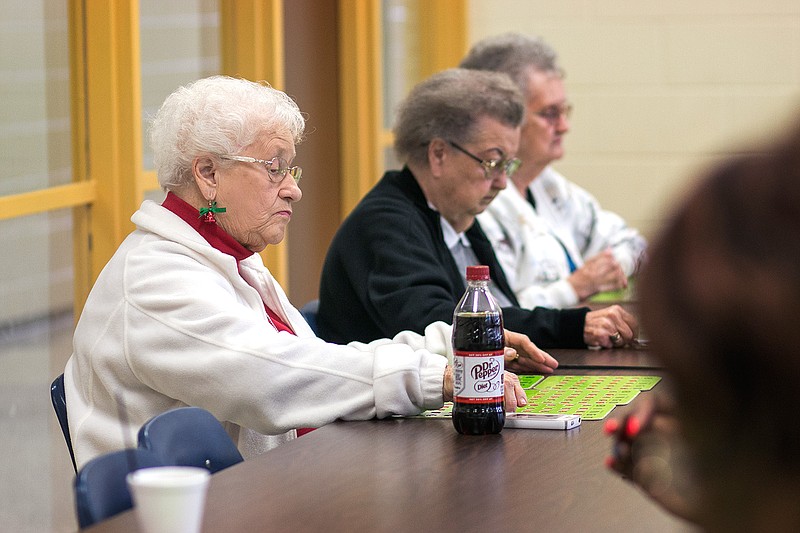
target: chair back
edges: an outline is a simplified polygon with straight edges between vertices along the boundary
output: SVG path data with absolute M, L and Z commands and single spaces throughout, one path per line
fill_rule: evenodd
M 303 306 L 300 310 L 301 314 L 314 332 L 316 334 L 318 334 L 317 325 L 317 317 L 319 306 L 319 300 L 315 299 L 310 301 Z
M 82 467 L 75 478 L 74 487 L 76 508 L 79 525 L 81 529 L 85 528 L 116 514 L 132 508 L 133 504 L 126 482 L 126 477 L 128 473 L 141 468 L 163 466 L 157 454 L 137 447 L 113 452 L 93 458 Z
M 165 465 L 203 467 L 213 473 L 243 461 L 243 457 L 222 425 L 209 411 L 196 407 L 181 407 L 156 415 L 143 425 L 138 434 L 139 447 L 151 450 L 156 453 Z
M 77 473 L 77 469 L 72 446 L 67 416 L 67 411 L 64 387 L 64 375 L 62 372 L 52 383 L 50 389 L 51 401 L 65 440 L 75 472 Z

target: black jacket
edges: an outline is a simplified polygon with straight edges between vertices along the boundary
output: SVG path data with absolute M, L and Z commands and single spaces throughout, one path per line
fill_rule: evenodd
M 393 336 L 404 329 L 422 333 L 427 325 L 435 321 L 451 323 L 455 306 L 465 291 L 465 281 L 443 239 L 439 214 L 428 207 L 423 193 L 407 166 L 401 172 L 389 171 L 360 202 L 339 228 L 328 251 L 322 271 L 318 320 L 319 335 L 329 342 L 344 343 L 356 340 L 364 342 Z M 587 308 L 562 310 L 543 308 L 528 309 L 520 308 L 487 238 L 477 222 L 465 233 L 481 263 L 489 266 L 492 279 L 515 306 L 503 308 L 504 324 L 507 329 L 527 334 L 539 347 L 584 347 L 583 330 Z

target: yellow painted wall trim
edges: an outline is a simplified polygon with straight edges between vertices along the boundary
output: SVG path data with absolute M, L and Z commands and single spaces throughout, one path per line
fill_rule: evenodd
M 0 220 L 36 214 L 52 210 L 82 206 L 91 204 L 96 199 L 96 184 L 91 181 L 85 181 L 34 191 L 4 196 L 0 197 Z

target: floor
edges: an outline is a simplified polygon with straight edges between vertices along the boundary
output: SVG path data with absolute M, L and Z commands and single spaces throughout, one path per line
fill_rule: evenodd
M 77 530 L 72 487 L 74 473 L 67 449 L 50 400 L 49 390 L 51 381 L 61 373 L 70 354 L 73 320 L 71 312 L 33 323 L 0 329 L 0 455 L 6 459 L 0 463 L 0 529 L 19 533 L 64 532 Z

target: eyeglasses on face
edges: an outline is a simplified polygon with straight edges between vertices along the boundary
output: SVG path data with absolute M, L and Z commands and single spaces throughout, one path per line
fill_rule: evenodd
M 483 168 L 487 180 L 492 180 L 498 177 L 504 172 L 509 178 L 517 171 L 521 164 L 521 160 L 517 158 L 513 158 L 506 160 L 502 159 L 490 160 L 484 160 L 468 151 L 453 141 L 447 141 L 450 145 L 479 163 Z
M 551 124 L 555 124 L 563 117 L 568 119 L 570 116 L 573 109 L 572 104 L 566 103 L 568 104 L 552 105 L 532 114 L 544 119 Z
M 274 157 L 269 160 L 264 160 L 246 156 L 230 155 L 220 155 L 222 159 L 251 163 L 257 163 L 262 165 L 266 168 L 268 178 L 272 183 L 277 184 L 282 182 L 288 173 L 294 179 L 295 183 L 299 182 L 302 175 L 302 168 L 298 166 L 289 166 L 287 161 L 280 157 Z

